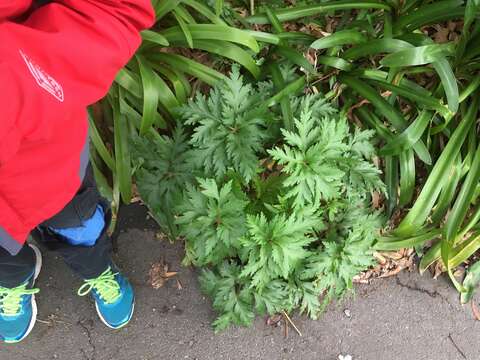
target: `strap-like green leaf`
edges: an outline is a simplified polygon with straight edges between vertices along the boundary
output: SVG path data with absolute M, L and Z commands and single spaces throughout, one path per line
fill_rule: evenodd
M 279 36 L 283 34 L 273 34 L 265 32 L 249 30 L 244 30 L 244 32 L 251 36 L 258 41 L 270 44 L 277 45 L 279 44 L 281 40 Z
M 275 13 L 266 5 L 263 7 L 270 23 L 272 24 L 272 27 L 275 33 L 280 33 L 284 32 L 283 26 L 282 25 Z
M 394 34 L 398 36 L 405 28 L 406 32 L 410 32 L 423 26 L 430 23 L 434 23 L 450 19 L 458 18 L 464 16 L 464 9 L 462 8 L 463 2 L 462 0 L 446 0 L 442 1 L 435 1 L 432 3 L 411 11 L 409 14 L 400 16 L 394 26 Z
M 289 32 L 285 32 L 277 34 L 276 34 L 280 40 L 282 40 L 285 42 L 292 42 L 296 45 L 307 45 L 311 44 L 315 37 L 309 34 L 303 33 L 304 32 L 287 31 Z
M 293 130 L 294 116 L 291 107 L 291 103 L 290 96 L 285 96 L 280 100 L 280 104 L 282 113 L 283 121 L 283 126 L 286 130 L 291 131 Z M 281 91 L 285 86 L 285 81 L 277 64 L 271 64 L 269 68 L 272 76 L 272 78 L 276 91 Z
M 400 185 L 399 206 L 402 207 L 408 204 L 412 199 L 414 194 L 415 186 L 415 160 L 413 150 L 408 150 L 400 154 L 399 158 L 400 172 Z
M 93 116 L 92 110 L 90 108 L 88 111 L 88 118 L 90 127 L 89 132 L 90 137 L 95 148 L 98 153 L 103 161 L 108 167 L 111 171 L 115 171 L 115 161 L 113 157 L 108 150 L 96 126 Z
M 193 40 L 192 35 L 188 26 L 186 22 L 179 16 L 178 16 L 176 11 L 173 11 L 173 14 L 178 23 L 180 28 L 187 43 L 190 48 L 193 49 Z
M 391 6 L 379 1 L 347 1 L 342 0 L 336 1 L 326 2 L 320 5 L 300 6 L 295 7 L 275 10 L 274 12 L 278 19 L 282 22 L 294 20 L 304 17 L 317 15 L 326 12 L 340 10 L 363 9 L 382 9 L 387 11 L 391 10 Z M 269 19 L 265 13 L 260 13 L 247 18 L 247 22 L 254 24 L 269 24 Z
M 413 48 L 413 45 L 405 41 L 397 39 L 377 39 L 375 40 L 371 40 L 367 42 L 351 48 L 344 53 L 342 57 L 348 60 L 355 60 L 360 58 L 377 54 L 382 53 L 392 53 L 407 49 Z
M 171 83 L 175 92 L 174 96 L 180 104 L 185 103 L 190 94 L 191 88 L 189 83 L 185 76 L 182 76 L 182 74 L 171 69 L 167 65 L 163 64 L 150 63 L 153 69 L 160 74 Z
M 453 269 L 463 263 L 471 257 L 480 247 L 480 233 L 477 232 L 471 236 L 466 240 L 461 243 L 456 247 L 452 249 L 451 254 L 449 261 L 450 262 L 449 267 Z
M 386 144 L 379 152 L 379 154 L 384 155 L 397 155 L 403 152 L 408 149 L 412 148 L 414 144 L 418 142 L 430 122 L 432 118 L 432 113 L 427 111 L 423 111 L 409 126 L 404 132 L 397 136 Z
M 442 44 L 426 45 L 407 49 L 396 52 L 387 56 L 380 61 L 382 65 L 390 67 L 397 67 L 414 66 L 428 64 L 444 58 L 445 56 L 454 55 L 454 45 L 449 43 L 450 44 Z
M 341 58 L 332 56 L 328 56 L 320 55 L 316 59 L 319 64 L 321 64 L 335 68 L 344 71 L 348 71 L 352 70 L 353 66 L 352 64 L 345 60 Z
M 367 37 L 359 31 L 355 30 L 341 30 L 323 38 L 317 40 L 310 45 L 310 47 L 318 50 L 330 48 L 336 46 L 340 46 L 348 44 L 359 44 L 367 42 Z
M 475 153 L 472 164 L 464 182 L 460 192 L 458 195 L 452 210 L 449 214 L 444 229 L 444 239 L 452 245 L 453 240 L 460 230 L 460 227 L 464 220 L 471 203 L 471 200 L 474 194 L 475 189 L 480 179 L 480 144 Z M 446 262 L 445 258 L 449 255 L 443 253 L 443 246 L 442 249 L 442 256 L 444 259 L 445 264 Z
M 138 98 L 141 98 L 142 94 L 142 88 L 140 83 L 141 81 L 140 77 L 136 74 L 125 68 L 122 68 L 118 73 L 116 77 L 115 82 L 131 93 Z
M 260 69 L 250 54 L 235 44 L 223 41 L 213 40 L 194 40 L 193 46 L 197 49 L 203 50 L 231 59 L 244 67 L 257 79 L 260 75 Z
M 363 106 L 353 111 L 358 115 L 362 122 L 362 123 L 367 124 L 371 128 L 376 130 L 378 136 L 379 136 L 386 141 L 390 141 L 394 136 L 393 134 L 375 114 L 367 109 L 365 106 Z
M 459 153 L 460 149 L 476 119 L 476 115 L 478 110 L 479 100 L 478 95 L 471 104 L 465 117 L 458 126 L 445 147 L 433 168 L 422 190 L 415 203 L 409 212 L 405 217 L 397 228 L 395 233 L 406 236 L 415 233 L 424 224 L 444 185 L 448 177 L 445 175 Z
M 155 73 L 154 74 L 154 79 L 153 79 L 157 94 L 158 101 L 164 108 L 168 113 L 172 113 L 174 109 L 180 106 L 180 103 L 175 96 L 175 95 L 162 77 Z
M 215 0 L 215 12 L 218 17 L 221 13 L 222 13 L 224 5 L 224 0 Z
M 402 131 L 408 126 L 401 112 L 395 108 L 379 94 L 371 86 L 360 80 L 351 76 L 343 74 L 339 74 L 338 80 L 352 88 L 356 92 L 366 99 L 370 101 L 381 114 L 399 131 Z M 431 163 L 431 157 L 424 143 L 420 139 L 413 147 L 415 151 L 421 160 L 428 164 Z
M 449 63 L 445 58 L 441 58 L 434 62 L 432 64 L 440 78 L 442 86 L 444 90 L 447 100 L 449 109 L 452 113 L 456 113 L 458 109 L 460 101 L 459 96 L 459 92 L 457 82 L 455 76 L 451 67 Z
M 157 1 L 155 5 L 154 4 L 156 14 L 156 18 L 157 22 L 159 20 L 176 8 L 181 1 L 182 0 L 160 0 L 158 1 Z
M 180 55 L 175 54 L 159 53 L 149 54 L 149 59 L 152 61 L 159 61 L 167 63 L 171 67 L 175 68 L 183 72 L 198 78 L 206 83 L 210 85 L 214 85 L 218 81 L 224 78 L 226 76 L 209 67 L 192 60 Z
M 459 97 L 459 102 L 461 103 L 464 101 L 473 93 L 480 87 L 480 74 L 477 74 L 475 77 L 460 94 Z
M 262 106 L 271 107 L 277 105 L 283 98 L 288 96 L 297 94 L 303 90 L 305 86 L 306 79 L 303 75 L 294 81 L 288 84 L 281 90 L 273 96 L 267 100 L 265 102 Z
M 392 215 L 394 210 L 397 206 L 398 194 L 399 176 L 399 172 L 398 168 L 399 166 L 398 161 L 398 157 L 385 156 L 385 181 L 387 192 L 388 199 L 387 204 L 387 210 L 388 216 Z
M 435 110 L 441 114 L 445 118 L 451 115 L 451 113 L 448 108 L 441 103 L 440 100 L 435 98 L 429 94 L 427 90 L 419 91 L 415 87 L 415 89 L 400 85 L 396 85 L 392 84 L 387 81 L 379 80 L 374 80 L 369 82 L 380 87 L 384 89 L 389 90 L 396 94 L 405 98 L 414 101 L 418 105 L 423 108 Z
M 437 238 L 441 233 L 441 229 L 435 229 L 425 232 L 425 231 L 418 235 L 413 236 L 408 238 L 400 238 L 394 237 L 386 238 L 382 238 L 375 244 L 374 248 L 377 250 L 390 251 L 397 250 L 405 248 L 410 248 L 418 246 L 423 244 L 428 241 Z
M 119 97 L 121 97 L 121 91 L 119 88 L 116 92 L 116 96 L 111 96 L 111 101 L 113 109 L 114 133 L 115 163 L 115 170 L 114 177 L 118 182 L 118 186 L 123 202 L 127 204 L 130 203 L 132 192 L 131 193 L 132 184 L 131 163 L 129 147 L 129 141 L 130 137 L 126 117 L 120 112 L 119 101 Z
M 168 40 L 163 36 L 157 32 L 149 30 L 143 30 L 141 34 L 143 40 L 145 41 L 152 42 L 152 43 L 167 47 L 169 44 Z
M 275 52 L 283 56 L 293 63 L 301 67 L 306 71 L 310 73 L 314 73 L 315 71 L 314 67 L 313 67 L 303 55 L 303 54 L 296 50 L 290 47 L 282 46 L 278 46 L 275 50 Z
M 159 93 L 157 88 L 155 79 L 156 75 L 143 57 L 137 54 L 136 59 L 137 59 L 141 76 L 143 88 L 143 113 L 142 122 L 140 130 L 140 134 L 145 134 L 150 128 L 154 122 L 156 117 L 157 110 L 159 97 Z
M 216 14 L 213 12 L 206 6 L 202 3 L 196 0 L 181 0 L 182 4 L 183 4 L 190 7 L 195 10 L 206 18 L 211 22 L 215 24 L 226 25 L 224 21 Z
M 104 174 L 100 171 L 98 166 L 93 156 L 90 160 L 96 184 L 100 193 L 102 197 L 106 198 L 109 202 L 113 202 L 113 192 L 112 188 L 109 184 L 107 179 Z
M 191 35 L 192 40 L 220 40 L 232 42 L 248 47 L 255 52 L 259 52 L 259 46 L 256 40 L 248 32 L 224 25 L 212 24 L 186 24 L 185 26 Z M 184 33 L 179 26 L 175 26 L 162 31 L 160 34 L 164 36 L 171 44 L 175 44 L 176 42 L 184 40 Z
M 461 156 L 459 155 L 452 165 L 448 174 L 448 179 L 440 194 L 438 201 L 435 206 L 434 211 L 431 216 L 431 222 L 434 224 L 438 224 L 442 222 L 449 209 L 455 198 L 457 191 L 457 187 L 461 178 L 461 169 L 462 165 L 461 160 Z
M 440 259 L 441 253 L 441 243 L 442 242 L 438 241 L 432 245 L 427 251 L 422 258 L 419 265 L 419 270 L 420 274 L 422 274 L 433 264 L 439 259 Z

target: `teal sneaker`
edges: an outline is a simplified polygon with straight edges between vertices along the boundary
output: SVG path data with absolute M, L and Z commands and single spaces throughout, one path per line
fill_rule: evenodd
M 40 291 L 34 287 L 34 283 L 40 272 L 42 264 L 41 254 L 37 247 L 29 245 L 35 253 L 36 259 L 35 269 L 33 273 L 26 282 L 19 286 L 14 288 L 6 288 L 0 287 L 0 341 L 7 343 L 17 343 L 23 340 L 31 331 L 35 325 L 37 314 L 37 306 L 35 300 L 35 294 Z
M 85 282 L 78 291 L 78 296 L 84 296 L 91 293 L 95 301 L 97 312 L 102 322 L 111 329 L 118 329 L 128 324 L 132 317 L 135 303 L 133 288 L 127 279 L 118 272 L 114 272 L 110 267 L 96 279 L 85 280 Z

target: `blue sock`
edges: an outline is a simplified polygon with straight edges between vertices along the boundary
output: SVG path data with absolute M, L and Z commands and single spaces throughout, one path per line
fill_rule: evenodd
M 93 246 L 101 234 L 105 226 L 105 217 L 103 208 L 99 205 L 97 205 L 97 209 L 91 218 L 84 221 L 82 225 L 78 227 L 60 229 L 54 228 L 49 228 L 54 232 L 64 237 L 68 243 L 72 245 L 89 246 Z

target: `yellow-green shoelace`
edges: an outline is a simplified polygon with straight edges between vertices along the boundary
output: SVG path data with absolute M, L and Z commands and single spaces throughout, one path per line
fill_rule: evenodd
M 0 287 L 0 314 L 6 316 L 15 316 L 19 314 L 21 310 L 21 306 L 22 296 L 27 295 L 33 295 L 39 292 L 39 289 L 34 288 L 32 289 L 27 289 L 28 283 L 25 283 L 18 287 L 12 289 Z
M 90 280 L 85 280 L 85 283 L 79 288 L 78 293 L 79 296 L 85 296 L 93 290 L 95 290 L 98 295 L 105 303 L 110 304 L 115 302 L 119 298 L 121 294 L 120 290 L 120 286 L 114 277 L 119 273 L 114 273 L 110 267 L 98 277 Z

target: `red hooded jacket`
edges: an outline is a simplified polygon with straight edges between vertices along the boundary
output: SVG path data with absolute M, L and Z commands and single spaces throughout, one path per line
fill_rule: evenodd
M 0 0 L 0 245 L 14 255 L 21 249 L 30 231 L 39 224 L 59 212 L 74 196 L 81 184 L 88 161 L 88 125 L 85 107 L 104 97 L 116 74 L 132 56 L 140 43 L 139 31 L 152 25 L 154 16 L 150 0 L 57 0 L 31 11 L 32 0 Z M 11 20 L 23 14 L 24 20 Z

